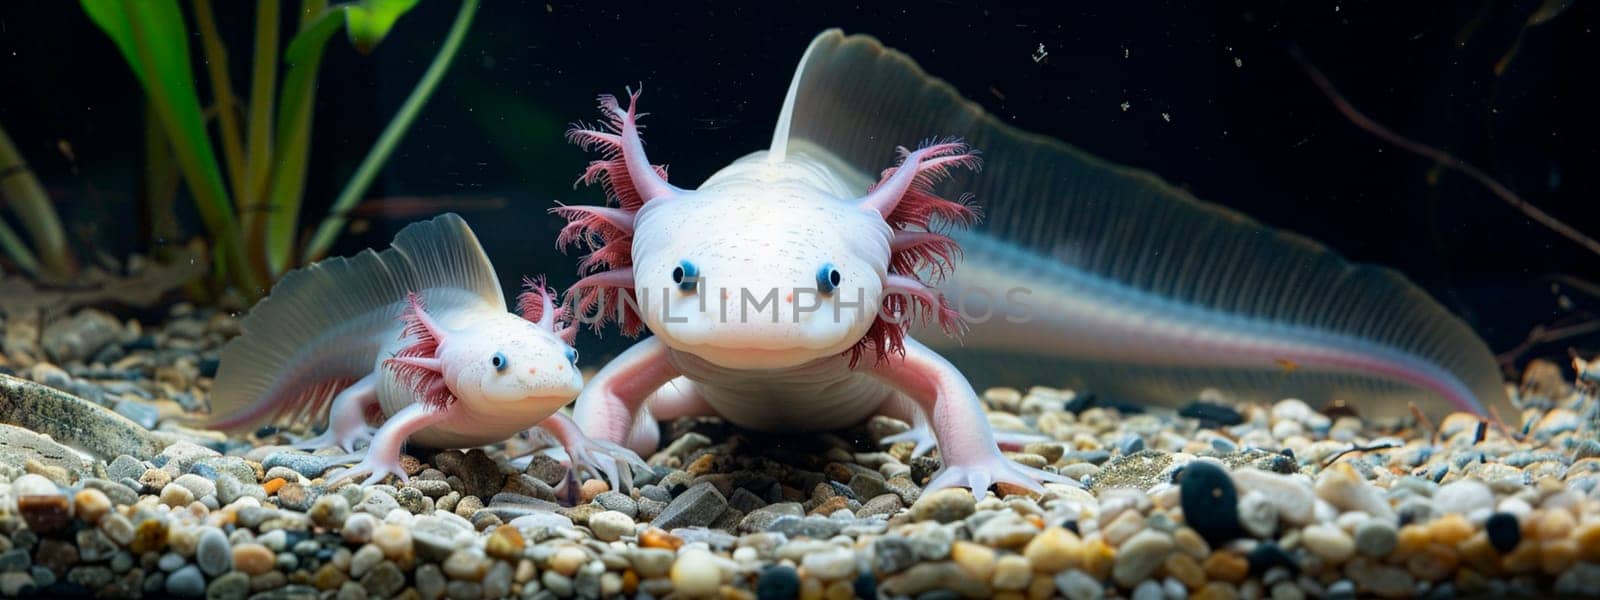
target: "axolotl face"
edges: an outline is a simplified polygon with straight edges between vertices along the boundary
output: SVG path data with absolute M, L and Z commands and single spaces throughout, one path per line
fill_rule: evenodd
M 474 320 L 461 329 L 452 330 L 440 345 L 438 355 L 446 384 L 459 400 L 486 408 L 506 408 L 516 402 L 520 408 L 555 410 L 575 398 L 582 389 L 583 377 L 576 365 L 578 353 L 555 332 L 511 313 L 497 313 Z
M 727 368 L 776 370 L 843 353 L 861 340 L 876 317 L 884 293 L 892 232 L 878 212 L 859 206 L 855 199 L 807 182 L 816 180 L 791 172 L 796 166 L 753 161 L 736 163 L 697 189 L 645 204 L 637 214 L 632 251 L 638 310 L 651 331 L 670 347 Z

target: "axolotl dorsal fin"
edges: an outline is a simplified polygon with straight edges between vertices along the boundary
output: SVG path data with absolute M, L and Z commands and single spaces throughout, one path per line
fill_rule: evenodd
M 937 335 L 918 336 L 962 364 L 963 357 L 1036 357 L 1048 359 L 1048 379 L 1009 382 L 1086 385 L 1101 392 L 1138 394 L 1140 400 L 1187 402 L 1205 385 L 1253 398 L 1346 399 L 1368 416 L 1403 415 L 1410 400 L 1431 414 L 1458 410 L 1514 416 L 1496 363 L 1484 342 L 1462 321 L 1395 271 L 1348 262 L 1313 240 L 1270 228 L 1228 209 L 1199 200 L 1150 173 L 1107 163 L 1060 141 L 1011 128 L 918 67 L 913 60 L 870 37 L 830 30 L 813 39 L 792 81 L 768 156 L 771 161 L 800 153 L 833 166 L 845 180 L 865 188 L 898 145 L 933 136 L 958 136 L 985 154 L 982 173 L 954 172 L 940 189 L 974 192 L 987 217 L 974 230 L 954 233 L 965 255 L 944 287 L 947 294 L 995 311 L 972 324 L 958 347 Z M 1026 323 L 1013 323 L 1004 316 L 1030 317 Z M 1005 294 L 1019 287 L 1027 290 L 1014 298 Z
M 504 294 L 491 264 L 466 222 L 453 213 L 403 227 L 389 248 L 380 252 L 369 249 L 349 258 L 333 257 L 286 274 L 240 323 L 241 333 L 224 348 L 210 400 L 215 427 L 237 429 L 292 414 L 320 418 L 327 401 L 341 386 L 372 372 L 382 343 L 398 337 L 407 323 L 401 318 L 413 294 L 433 314 L 471 304 L 506 311 Z

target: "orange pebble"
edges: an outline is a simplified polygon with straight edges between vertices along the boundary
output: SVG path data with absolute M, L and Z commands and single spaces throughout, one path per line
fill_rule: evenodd
M 1545 574 L 1553 576 L 1559 575 L 1567 571 L 1577 560 L 1580 548 L 1574 539 L 1555 539 L 1541 542 L 1539 551 L 1541 568 Z
M 1458 514 L 1452 513 L 1439 518 L 1428 525 L 1428 531 L 1432 541 L 1453 547 L 1471 537 L 1474 532 L 1472 525 L 1462 516 Z
M 583 502 L 589 502 L 600 494 L 610 490 L 609 485 L 604 481 L 597 479 L 589 479 L 581 485 L 580 491 Z
M 1462 560 L 1474 570 L 1482 573 L 1493 574 L 1498 573 L 1499 569 L 1500 557 L 1499 553 L 1488 539 L 1486 532 L 1481 532 L 1476 533 L 1469 539 L 1458 545 L 1457 550 Z
M 1190 597 L 1195 600 L 1233 600 L 1239 597 L 1238 591 L 1233 584 L 1218 581 L 1214 581 L 1207 584 L 1194 595 Z
M 1545 510 L 1538 518 L 1533 520 L 1536 524 L 1534 534 L 1539 540 L 1558 540 L 1566 538 L 1576 529 L 1577 524 L 1571 513 L 1565 510 L 1558 509 L 1554 510 Z
M 1531 540 L 1524 539 L 1514 550 L 1502 557 L 1501 564 L 1503 570 L 1512 574 L 1519 574 L 1530 573 L 1539 567 L 1540 554 L 1538 543 Z
M 262 484 L 265 491 L 268 495 L 276 494 L 281 487 L 286 484 L 286 480 L 282 478 L 275 478 Z
M 1207 583 L 1206 574 L 1200 563 L 1188 555 L 1181 553 L 1174 553 L 1169 555 L 1163 566 L 1166 574 L 1175 578 L 1191 590 L 1199 589 Z
M 1589 562 L 1600 562 L 1600 521 L 1591 521 L 1582 525 L 1573 533 L 1573 537 L 1579 546 L 1582 560 Z
M 675 551 L 684 544 L 682 539 L 672 535 L 658 528 L 649 528 L 640 535 L 639 540 L 640 547 L 663 548 Z
M 1215 552 L 1204 561 L 1203 569 L 1207 575 L 1214 579 L 1231 583 L 1237 583 L 1242 581 L 1249 575 L 1249 564 L 1245 557 L 1233 552 Z
M 636 593 L 639 582 L 639 578 L 636 572 L 630 568 L 622 573 L 622 591 L 624 595 L 631 596 Z
M 1095 539 L 1092 543 L 1086 544 L 1084 554 L 1084 570 L 1098 580 L 1104 580 L 1109 576 L 1115 560 L 1115 552 L 1103 540 Z
M 1391 558 L 1395 560 L 1403 560 L 1424 550 L 1430 542 L 1430 536 L 1427 528 L 1421 525 L 1411 524 L 1400 528 L 1395 549 L 1391 553 Z
M 1432 543 L 1420 553 L 1413 555 L 1407 559 L 1406 566 L 1411 573 L 1420 579 L 1431 581 L 1439 581 L 1453 574 L 1459 563 L 1457 555 L 1453 548 L 1439 543 Z

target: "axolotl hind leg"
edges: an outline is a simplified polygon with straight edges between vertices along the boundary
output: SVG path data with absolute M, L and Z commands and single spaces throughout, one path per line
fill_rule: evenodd
M 913 339 L 906 338 L 904 358 L 894 357 L 871 368 L 871 372 L 906 395 L 928 416 L 944 464 L 924 488 L 924 492 L 949 487 L 969 487 L 980 497 L 993 483 L 1008 483 L 1039 492 L 1045 491 L 1038 481 L 1077 485 L 1076 481 L 1061 475 L 1017 464 L 1001 454 L 981 408 L 980 401 L 971 386 L 955 367 L 935 352 Z
M 329 425 L 324 433 L 296 443 L 290 446 L 297 449 L 313 450 L 328 447 L 338 447 L 348 452 L 354 452 L 357 443 L 371 438 L 376 430 L 368 425 L 365 416 L 369 407 L 378 400 L 377 391 L 378 373 L 372 373 L 358 380 L 335 396 L 329 412 Z
M 327 476 L 327 481 L 334 482 L 363 474 L 369 474 L 362 485 L 376 484 L 392 473 L 403 482 L 409 481 L 400 464 L 401 447 L 410 436 L 431 426 L 447 420 L 452 409 L 448 407 L 438 408 L 427 403 L 418 403 L 410 405 L 391 416 L 378 430 L 371 443 L 364 451 L 337 458 L 337 462 L 361 459 L 356 465 Z

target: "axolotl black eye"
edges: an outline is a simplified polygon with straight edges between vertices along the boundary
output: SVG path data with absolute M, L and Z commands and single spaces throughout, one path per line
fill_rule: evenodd
M 825 295 L 830 294 L 837 288 L 841 281 L 841 273 L 830 263 L 824 263 L 820 268 L 816 275 L 816 282 L 818 291 Z
M 687 260 L 682 260 L 678 266 L 674 268 L 672 275 L 673 281 L 682 291 L 692 293 L 696 291 L 700 275 L 697 267 L 691 262 Z

